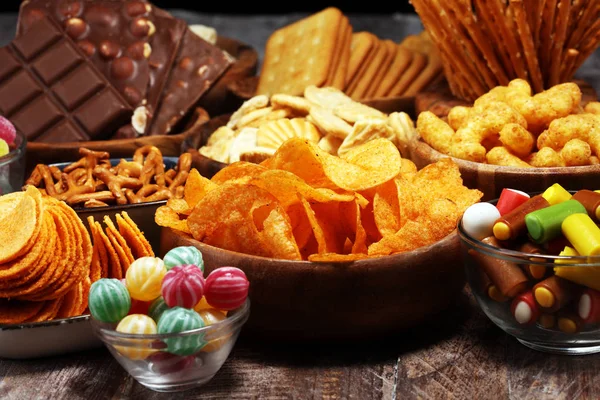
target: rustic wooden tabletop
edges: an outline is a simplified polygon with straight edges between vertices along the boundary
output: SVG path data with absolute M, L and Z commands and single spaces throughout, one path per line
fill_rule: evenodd
M 521 399 L 600 399 L 600 356 L 554 356 L 528 349 L 503 332 L 485 317 L 471 298 L 464 294 L 457 303 L 444 313 L 419 328 L 383 340 L 322 345 L 312 344 L 300 345 L 261 343 L 251 338 L 240 338 L 229 359 L 211 382 L 201 388 L 173 395 L 155 393 L 143 387 L 129 376 L 104 348 L 65 356 L 26 361 L 0 360 L 0 397 L 10 399 L 53 399 L 57 398 L 84 399 L 128 398 L 149 400 L 161 398 L 244 399 Z

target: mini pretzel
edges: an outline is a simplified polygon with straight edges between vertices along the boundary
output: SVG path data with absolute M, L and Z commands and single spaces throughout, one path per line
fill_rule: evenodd
M 91 171 L 88 171 L 86 182 L 82 185 L 78 185 L 76 181 L 68 174 L 62 174 L 61 178 L 61 182 L 66 189 L 65 192 L 52 194 L 48 189 L 53 188 L 55 186 L 46 184 L 46 189 L 49 194 L 57 199 L 61 201 L 66 201 L 73 196 L 81 194 L 89 194 L 95 192 L 95 182 L 92 175 L 91 176 Z M 44 181 L 45 180 L 47 182 L 45 177 Z
M 157 185 L 161 186 L 165 186 L 164 169 L 164 163 L 162 155 L 158 149 L 158 148 L 152 146 L 145 159 L 143 165 L 140 176 L 140 181 L 145 185 L 149 184 L 153 177 Z
M 137 162 L 133 161 L 128 161 L 121 159 L 120 163 L 114 168 L 114 172 L 118 175 L 139 178 L 141 174 L 143 165 Z
M 178 187 L 185 183 L 189 174 L 190 168 L 191 170 L 192 157 L 191 153 L 185 153 L 180 156 L 178 161 L 177 170 L 177 174 L 169 185 L 169 189 L 172 193 Z
M 83 203 L 94 202 L 101 202 L 106 204 L 106 202 L 114 202 L 115 198 L 112 192 L 108 191 L 99 191 L 99 192 L 80 194 L 74 195 L 69 198 L 66 202 L 71 205 Z
M 104 207 L 108 207 L 108 204 L 103 202 L 103 201 L 92 199 L 90 199 L 84 203 L 84 207 L 87 208 L 93 208 Z
M 143 186 L 140 180 L 128 177 L 116 175 L 106 168 L 99 166 L 93 169 L 94 176 L 95 176 L 106 184 L 108 189 L 115 197 L 117 204 L 127 204 L 127 199 L 124 194 L 122 189 L 126 188 L 133 189 L 139 189 Z
M 100 160 L 104 160 L 109 158 L 109 152 L 103 152 L 93 151 L 82 147 L 79 150 L 80 155 L 84 157 L 76 162 L 71 164 L 63 169 L 63 172 L 68 173 L 76 169 L 81 168 L 86 168 L 94 169 Z
M 128 189 L 124 192 L 127 198 L 131 204 L 156 201 L 165 200 L 169 199 L 173 197 L 173 193 L 169 189 L 165 187 L 161 187 L 155 184 L 146 185 L 142 188 L 135 194 L 132 189 Z

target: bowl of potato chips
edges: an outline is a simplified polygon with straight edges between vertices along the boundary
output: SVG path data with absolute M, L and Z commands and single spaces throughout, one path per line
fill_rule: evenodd
M 410 143 L 412 159 L 419 168 L 449 156 L 458 164 L 466 185 L 484 191 L 484 200 L 497 198 L 505 186 L 525 191 L 541 191 L 556 182 L 569 189 L 594 186 L 600 169 L 600 102 L 590 102 L 583 106 L 581 89 L 574 83 L 564 83 L 532 96 L 529 84 L 525 80 L 515 79 L 506 86 L 498 86 L 476 100 L 472 106 L 456 106 L 451 109 L 445 121 L 428 111 L 420 113 L 417 122 L 417 130 L 421 139 Z
M 231 265 L 243 269 L 252 283 L 250 295 L 253 307 L 248 329 L 275 338 L 341 338 L 374 336 L 392 332 L 418 324 L 450 305 L 465 283 L 455 228 L 457 221 L 468 206 L 478 201 L 482 194 L 463 185 L 458 168 L 449 158 L 418 171 L 412 161 L 402 158 L 395 144 L 387 139 L 375 139 L 354 148 L 339 157 L 332 155 L 307 139 L 293 138 L 284 142 L 270 158 L 260 164 L 239 161 L 229 165 L 209 179 L 192 169 L 185 186 L 184 199 L 172 199 L 156 211 L 155 220 L 162 228 L 160 254 L 178 246 L 194 246 L 201 250 L 207 270 L 223 265 Z

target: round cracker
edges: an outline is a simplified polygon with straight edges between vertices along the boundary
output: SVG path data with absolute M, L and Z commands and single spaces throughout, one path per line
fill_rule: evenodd
M 98 227 L 95 223 L 93 216 L 88 216 L 88 223 L 93 239 L 93 249 L 96 249 L 98 254 L 98 262 L 99 266 L 93 268 L 100 268 L 100 278 L 108 278 L 109 274 L 109 258 L 107 250 L 101 237 L 100 236 Z M 97 271 L 91 268 L 90 275 L 94 282 L 97 275 Z
M 14 324 L 21 323 L 34 316 L 41 310 L 45 303 L 37 302 L 31 302 L 1 299 L 0 302 L 0 324 Z
M 132 264 L 135 260 L 133 255 L 131 249 L 124 238 L 117 229 L 111 219 L 107 216 L 104 217 L 104 222 L 106 226 L 106 232 L 108 236 L 111 241 L 116 241 L 122 250 L 122 254 L 119 254 L 121 258 L 121 264 L 123 275 L 124 276 L 130 264 Z
M 134 257 L 136 259 L 149 256 L 153 258 L 154 254 L 149 243 L 142 233 L 133 222 L 134 221 L 129 222 L 120 214 L 116 214 L 116 218 L 120 233 L 125 239 L 128 245 L 131 249 Z M 124 211 L 123 214 L 127 214 Z
M 70 290 L 62 297 L 63 302 L 56 316 L 59 319 L 64 318 L 68 318 L 74 316 L 79 307 L 81 299 L 80 293 L 81 289 L 79 285 L 76 285 Z
M 28 319 L 26 322 L 42 322 L 51 320 L 55 318 L 60 308 L 63 301 L 63 297 L 57 299 L 41 302 L 40 303 L 44 304 L 40 311 L 34 316 Z
M 116 250 L 112 244 L 110 240 L 103 230 L 99 222 L 96 221 L 97 230 L 99 235 L 102 240 L 107 251 L 109 263 L 109 277 L 116 279 L 122 279 L 123 278 L 121 265 L 119 257 Z
M 36 216 L 36 201 L 30 196 L 23 193 L 18 202 L 10 213 L 0 220 L 0 242 L 2 245 L 0 248 L 0 263 L 5 263 L 15 259 L 24 254 L 34 245 L 32 240 L 35 236 L 36 231 L 41 222 L 38 213 Z
M 82 287 L 82 302 L 77 315 L 82 315 L 87 312 L 86 311 L 88 308 L 88 303 L 89 293 L 91 286 L 92 283 L 90 278 L 88 275 L 80 284 Z

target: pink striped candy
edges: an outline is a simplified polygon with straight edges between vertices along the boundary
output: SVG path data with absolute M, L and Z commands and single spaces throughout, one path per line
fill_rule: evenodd
M 245 301 L 248 295 L 249 286 L 249 282 L 244 272 L 238 268 L 232 267 L 222 267 L 212 271 L 206 279 L 205 298 L 209 305 L 217 309 L 224 310 L 233 310 L 241 306 Z
M 171 308 L 177 306 L 188 308 L 193 308 L 203 297 L 205 290 L 205 281 L 201 269 L 194 265 L 182 265 L 173 268 L 163 277 L 161 292 L 167 306 Z

